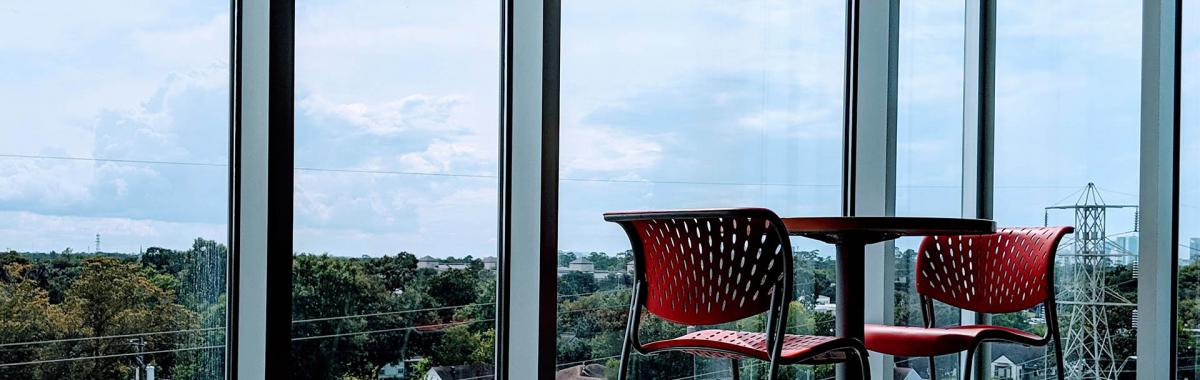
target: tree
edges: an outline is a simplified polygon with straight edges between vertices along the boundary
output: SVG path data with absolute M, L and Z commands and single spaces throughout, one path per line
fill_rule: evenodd
M 174 294 L 155 285 L 138 266 L 130 262 L 107 257 L 93 257 L 83 260 L 80 277 L 70 286 L 64 302 L 65 308 L 72 318 L 81 322 L 81 328 L 87 336 L 101 337 L 152 332 L 171 331 L 180 333 L 150 335 L 144 336 L 146 351 L 163 350 L 179 348 L 198 325 L 197 315 L 176 302 Z M 101 378 L 126 378 L 129 367 L 120 360 L 106 359 L 76 362 L 83 368 L 77 369 Z M 79 342 L 74 348 L 86 356 L 99 356 L 108 354 L 129 352 L 128 341 L 121 339 L 98 339 Z M 169 369 L 174 359 L 173 354 L 152 357 Z M 164 370 L 163 377 L 170 376 L 169 370 Z
M 375 258 L 367 261 L 366 268 L 367 273 L 376 276 L 380 278 L 385 288 L 392 291 L 401 291 L 405 290 L 406 286 L 410 285 L 416 274 L 417 260 L 415 255 L 405 252 L 401 252 L 394 256 L 384 256 L 380 258 Z
M 579 272 L 568 272 L 558 278 L 558 293 L 562 295 L 577 295 L 593 293 L 597 290 L 595 279 L 593 273 Z
M 356 333 L 408 324 L 412 320 L 406 315 L 391 315 L 386 318 L 361 318 L 352 316 L 387 311 L 387 295 L 392 294 L 386 291 L 379 277 L 369 275 L 358 261 L 321 255 L 295 255 L 293 259 L 293 320 L 338 317 L 344 318 L 297 323 L 293 325 L 293 336 L 301 338 L 323 336 L 323 338 L 299 340 L 292 344 L 292 377 L 299 379 L 324 379 L 342 377 L 348 375 L 367 376 L 386 363 L 394 362 L 400 358 L 398 350 L 373 343 L 382 336 Z
M 0 273 L 6 280 L 0 283 L 0 343 L 9 343 L 32 342 L 80 336 L 79 328 L 80 322 L 62 310 L 61 306 L 50 303 L 48 291 L 38 287 L 35 282 L 20 274 L 30 265 L 13 260 L 0 269 Z M 0 350 L 0 363 L 21 363 L 51 357 L 69 357 L 69 350 L 65 350 L 61 344 L 32 344 L 11 349 Z M 56 378 L 57 369 L 66 365 L 59 364 L 47 366 L 20 366 L 7 368 L 0 372 L 0 379 L 23 379 Z

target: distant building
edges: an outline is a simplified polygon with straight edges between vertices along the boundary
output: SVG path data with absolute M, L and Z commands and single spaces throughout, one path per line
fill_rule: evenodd
M 1130 254 L 1134 255 L 1138 254 L 1139 240 L 1138 236 L 1123 236 L 1117 238 L 1116 242 L 1119 247 L 1123 252 L 1120 252 L 1120 254 Z
M 463 365 L 455 366 L 435 367 L 426 372 L 425 380 L 451 380 L 474 379 L 490 379 L 494 374 L 494 369 L 492 365 L 484 364 L 475 364 L 473 365 Z
M 603 380 L 607 378 L 605 374 L 606 370 L 605 366 L 598 364 L 591 364 L 583 365 L 579 365 L 563 369 L 556 372 L 555 380 Z
M 569 265 L 569 269 L 573 271 L 589 272 L 595 272 L 594 263 L 587 259 L 588 258 L 580 257 L 573 261 Z
M 437 269 L 438 265 L 440 264 L 440 260 L 434 258 L 430 256 L 425 256 L 418 259 L 417 265 L 417 269 Z
M 634 273 L 635 269 L 635 261 L 631 259 L 627 264 L 626 266 L 627 272 L 631 274 Z
M 830 297 L 821 295 L 816 297 L 816 303 L 813 310 L 820 312 L 828 312 L 833 313 L 836 309 L 836 304 L 830 302 Z
M 998 380 L 1018 380 L 1022 379 L 1022 366 L 1018 365 L 1002 354 L 1001 356 L 991 362 L 990 367 L 991 379 Z
M 491 256 L 482 259 L 484 270 L 496 270 L 498 266 L 498 258 Z

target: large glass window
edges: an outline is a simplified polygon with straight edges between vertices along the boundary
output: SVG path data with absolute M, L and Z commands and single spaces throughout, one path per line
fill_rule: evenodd
M 296 8 L 296 110 L 292 352 L 291 379 L 401 378 L 491 378 L 493 370 L 497 230 L 500 12 L 498 1 L 416 1 L 394 2 L 301 0 Z
M 93 2 L 10 2 L 0 5 L 0 143 L 0 297 L 0 379 L 130 378 L 213 379 L 224 378 L 229 130 L 229 2 L 187 1 Z
M 1068 378 L 1132 378 L 1136 357 L 1137 213 L 1139 183 L 1141 44 L 1141 2 L 1128 1 L 1004 1 L 998 2 L 995 118 L 995 218 L 1000 226 L 1072 225 L 1077 229 L 1059 247 L 1056 266 L 1056 296 Z M 1050 376 L 1054 367 L 1053 350 L 999 344 L 991 346 L 993 365 L 1011 362 L 1018 378 Z M 1047 328 L 1044 310 L 992 316 L 993 323 L 1041 333 Z
M 1200 326 L 1200 165 L 1200 113 L 1200 42 L 1200 11 L 1190 3 L 1183 5 L 1181 69 L 1181 130 L 1179 216 L 1179 259 L 1177 294 L 1178 298 L 1177 329 L 1177 378 L 1193 380 L 1200 378 Z
M 896 216 L 961 217 L 964 72 L 965 1 L 940 1 L 936 2 L 900 2 L 897 130 L 896 195 Z M 894 244 L 895 270 L 895 325 L 920 326 L 924 323 L 915 286 L 915 260 L 921 237 L 897 239 Z M 895 357 L 896 379 L 907 378 L 914 370 L 920 377 L 931 378 L 926 358 Z M 947 355 L 937 359 L 938 378 L 953 377 L 958 365 L 957 355 Z M 959 311 L 954 308 L 938 303 L 936 310 L 938 326 L 958 323 Z
M 560 372 L 615 378 L 630 294 L 629 241 L 619 226 L 602 221 L 602 212 L 619 210 L 754 206 L 769 207 L 782 216 L 840 215 L 841 156 L 845 2 L 835 1 L 780 2 L 764 1 L 744 2 L 690 1 L 642 2 L 621 0 L 564 2 L 562 26 L 561 146 L 558 365 Z M 792 306 L 788 333 L 833 334 L 833 264 L 831 247 L 795 237 L 797 300 Z M 631 377 L 641 379 L 701 379 L 729 377 L 729 362 L 704 360 L 681 354 L 634 356 Z M 648 316 L 642 327 L 646 339 L 683 334 L 686 328 Z M 832 375 L 832 368 L 794 366 L 786 371 L 789 378 L 824 378 Z M 743 376 L 763 375 L 765 364 L 748 362 L 742 366 Z M 752 319 L 731 328 L 756 329 Z

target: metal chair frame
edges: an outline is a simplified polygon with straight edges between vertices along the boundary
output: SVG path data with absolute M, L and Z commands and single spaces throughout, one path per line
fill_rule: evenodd
M 627 380 L 630 352 L 635 351 L 643 355 L 674 351 L 709 352 L 735 357 L 753 358 L 738 352 L 703 346 L 683 346 L 652 350 L 644 347 L 638 335 L 643 308 L 647 301 L 647 285 L 644 243 L 633 223 L 637 221 L 676 219 L 758 218 L 770 222 L 771 227 L 781 240 L 782 260 L 783 266 L 781 280 L 775 283 L 768 308 L 762 312 L 766 314 L 765 332 L 767 352 L 769 359 L 768 380 L 777 378 L 779 365 L 803 364 L 808 365 L 839 363 L 849 359 L 832 355 L 838 353 L 855 356 L 864 373 L 869 373 L 868 352 L 858 339 L 845 338 L 833 340 L 812 347 L 809 354 L 781 361 L 788 310 L 788 305 L 793 295 L 792 251 L 785 225 L 773 211 L 759 208 L 739 208 L 606 213 L 604 217 L 606 221 L 617 223 L 621 225 L 632 243 L 635 266 L 635 282 L 628 315 L 627 326 L 620 358 L 619 380 Z M 731 358 L 730 363 L 734 380 L 739 379 L 739 359 Z

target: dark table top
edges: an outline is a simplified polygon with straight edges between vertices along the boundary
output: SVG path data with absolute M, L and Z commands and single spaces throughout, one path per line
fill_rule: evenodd
M 870 244 L 906 236 L 957 235 L 987 234 L 995 231 L 995 222 L 991 220 L 936 217 L 786 217 L 782 219 L 789 234 L 810 238 L 834 244 L 850 243 Z

